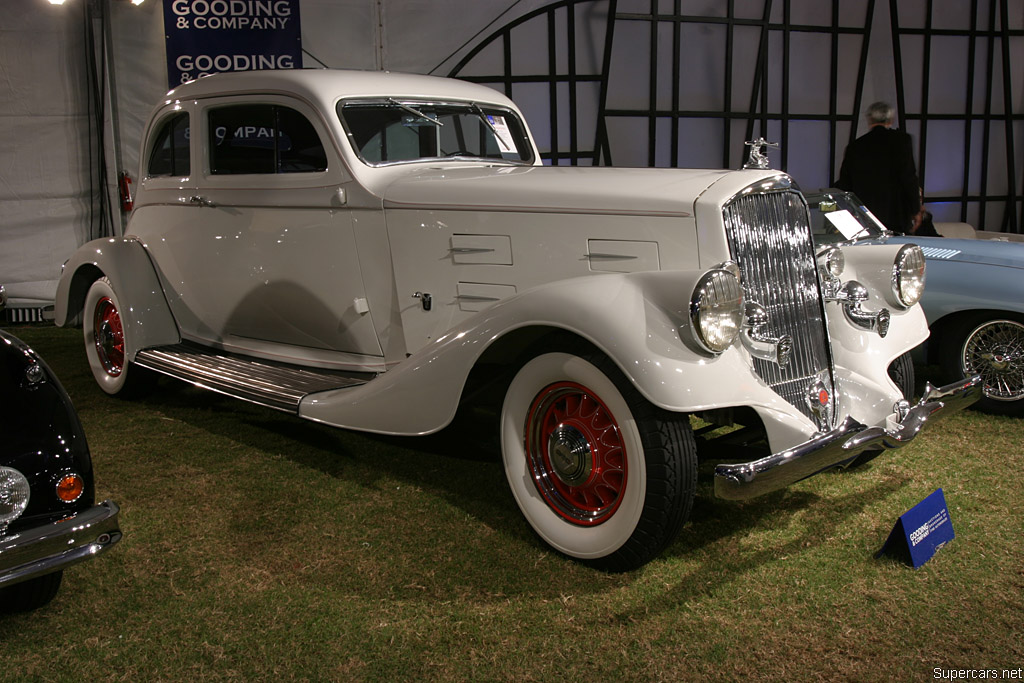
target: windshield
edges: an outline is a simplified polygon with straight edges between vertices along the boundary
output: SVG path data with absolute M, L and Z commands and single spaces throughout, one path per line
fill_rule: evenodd
M 810 210 L 812 233 L 815 243 L 824 244 L 877 237 L 887 232 L 883 226 L 854 194 L 838 190 L 825 190 L 818 192 L 804 194 Z
M 338 106 L 338 112 L 353 147 L 365 163 L 372 165 L 414 161 L 423 159 L 456 158 L 484 159 L 520 163 L 532 163 L 533 154 L 523 126 L 516 115 L 510 111 L 471 103 L 443 103 L 387 98 L 382 100 L 341 102 Z

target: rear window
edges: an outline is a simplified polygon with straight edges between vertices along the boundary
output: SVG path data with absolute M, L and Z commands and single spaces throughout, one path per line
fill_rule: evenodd
M 190 174 L 190 154 L 189 142 L 190 136 L 189 115 L 183 111 L 170 116 L 161 123 L 152 141 L 147 172 L 150 177 L 169 176 L 186 176 Z

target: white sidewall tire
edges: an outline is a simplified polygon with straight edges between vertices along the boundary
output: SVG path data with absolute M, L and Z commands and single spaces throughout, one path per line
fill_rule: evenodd
M 107 278 L 104 277 L 95 281 L 90 287 L 87 294 L 83 311 L 83 334 L 86 355 L 94 378 L 99 386 L 108 394 L 119 394 L 125 387 L 130 370 L 129 363 L 126 356 L 121 372 L 117 375 L 112 375 L 106 370 L 96 347 L 96 316 L 98 304 L 105 298 L 109 298 L 120 314 L 121 308 L 120 303 Z M 124 322 L 122 317 L 122 327 Z
M 612 380 L 591 363 L 580 357 L 565 353 L 548 353 L 533 358 L 518 371 L 507 391 L 501 415 L 501 438 L 504 467 L 511 490 L 525 518 L 543 540 L 562 553 L 579 559 L 598 559 L 614 553 L 628 541 L 636 529 L 642 515 L 646 496 L 646 470 L 640 433 L 626 401 Z M 527 460 L 525 442 L 525 427 L 533 401 L 545 387 L 560 381 L 573 381 L 594 392 L 612 414 L 619 427 L 625 454 L 627 477 L 621 503 L 609 519 L 594 526 L 582 526 L 569 522 L 549 506 L 534 483 Z

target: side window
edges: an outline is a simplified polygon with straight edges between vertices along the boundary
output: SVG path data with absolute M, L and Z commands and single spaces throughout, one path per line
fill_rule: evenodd
M 152 141 L 147 172 L 150 177 L 159 176 L 186 176 L 190 174 L 189 139 L 189 113 L 181 112 L 171 116 L 162 123 Z
M 301 113 L 286 107 L 275 107 L 279 139 L 277 165 L 277 173 L 302 172 L 327 171 L 327 156 L 319 137 L 311 123 Z
M 327 156 L 316 130 L 305 116 L 291 108 L 275 105 L 234 105 L 209 110 L 210 151 L 210 169 L 212 174 L 266 174 L 327 171 Z

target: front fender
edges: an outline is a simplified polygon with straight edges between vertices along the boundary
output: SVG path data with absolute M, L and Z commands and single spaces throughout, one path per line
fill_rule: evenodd
M 357 388 L 311 394 L 299 407 L 300 416 L 337 426 L 389 434 L 425 434 L 444 428 L 454 416 L 467 378 L 474 365 L 488 347 L 511 332 L 532 326 L 568 331 L 591 342 L 613 360 L 640 392 L 652 403 L 669 410 L 681 412 L 741 405 L 755 405 L 789 415 L 792 409 L 753 375 L 749 358 L 737 344 L 715 359 L 698 351 L 689 339 L 689 301 L 697 281 L 705 270 L 598 275 L 565 280 L 530 289 L 505 300 L 471 318 L 370 383 Z M 803 433 L 813 428 L 806 418 L 791 415 L 791 429 Z
M 108 278 L 119 300 L 122 323 L 125 329 L 126 357 L 133 360 L 137 351 L 147 347 L 179 343 L 179 332 L 166 300 L 156 272 L 145 249 L 138 240 L 131 238 L 110 238 L 91 241 L 78 249 L 64 265 L 57 289 L 55 304 L 55 322 L 59 327 L 74 324 L 82 310 L 87 292 L 94 281 L 104 276 Z
M 888 331 L 885 337 L 880 337 L 876 331 L 860 328 L 849 321 L 843 311 L 843 303 L 835 301 L 824 304 L 835 365 L 840 375 L 846 375 L 846 388 L 865 382 L 871 386 L 890 387 L 889 396 L 876 398 L 888 407 L 902 396 L 888 375 L 888 367 L 897 357 L 924 342 L 929 336 L 928 324 L 921 305 L 917 304 L 908 308 L 899 305 L 892 288 L 892 265 L 902 244 L 847 246 L 843 250 L 847 265 L 841 276 L 841 281 L 857 280 L 866 286 L 870 297 L 863 305 L 866 310 L 873 312 L 886 308 L 891 315 Z M 873 411 L 869 410 L 862 414 L 853 414 L 858 419 L 864 421 Z M 930 285 L 929 271 L 926 266 L 926 293 Z

